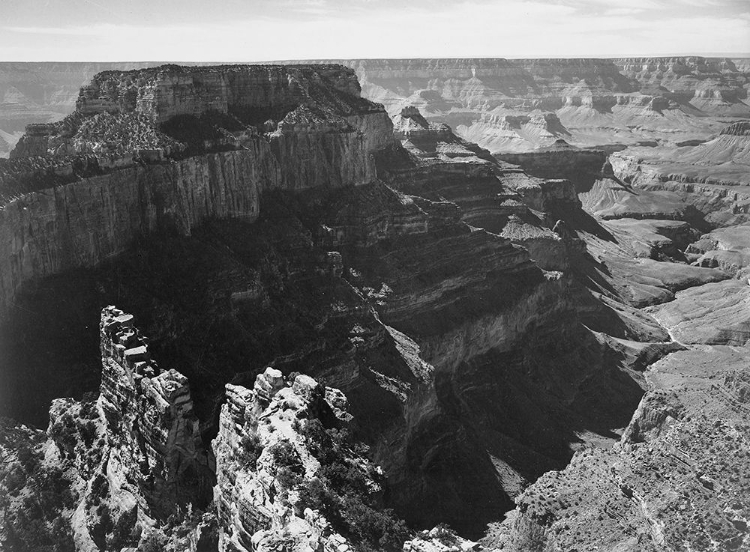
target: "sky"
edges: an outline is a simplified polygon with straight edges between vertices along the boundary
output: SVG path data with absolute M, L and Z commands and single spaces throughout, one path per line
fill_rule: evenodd
M 0 61 L 200 61 L 233 62 L 278 60 L 435 57 L 592 57 L 750 54 L 750 0 L 353 0 L 0 0 Z

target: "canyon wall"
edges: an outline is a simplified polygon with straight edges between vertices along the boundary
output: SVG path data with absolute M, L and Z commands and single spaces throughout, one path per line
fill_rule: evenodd
M 12 303 L 15 294 L 25 281 L 51 275 L 76 267 L 90 267 L 125 250 L 135 239 L 158 229 L 175 231 L 188 236 L 193 227 L 211 217 L 234 217 L 253 221 L 258 217 L 260 192 L 280 180 L 278 165 L 267 145 L 257 140 L 253 149 L 194 157 L 173 163 L 133 167 L 24 195 L 5 204 L 0 210 L 0 262 L 2 310 L 6 310 Z
M 722 125 L 715 117 L 728 116 L 747 117 L 750 113 L 746 88 L 747 74 L 730 60 L 721 58 L 677 57 L 634 59 L 433 59 L 345 60 L 340 62 L 357 70 L 365 96 L 384 104 L 392 116 L 408 105 L 418 106 L 428 120 L 447 123 L 463 136 L 494 152 L 524 152 L 551 145 L 560 138 L 579 146 L 675 143 L 705 138 Z
M 76 114 L 62 123 L 29 129 L 30 137 L 18 146 L 16 158 L 0 165 L 5 203 L 0 210 L 0 256 L 4 264 L 0 283 L 1 309 L 5 311 L 22 282 L 75 267 L 92 266 L 123 251 L 134 239 L 159 229 L 171 229 L 188 236 L 192 228 L 211 217 L 257 220 L 260 195 L 267 190 L 298 190 L 319 187 L 338 187 L 368 183 L 376 177 L 373 152 L 393 142 L 391 122 L 382 107 L 360 98 L 355 73 L 338 65 L 313 68 L 249 66 L 193 69 L 168 66 L 152 70 L 101 73 L 81 93 Z M 183 146 L 150 150 L 136 142 L 115 157 L 105 153 L 107 142 L 88 131 L 87 120 L 109 132 L 132 120 L 121 118 L 135 112 L 138 128 L 164 137 L 157 122 L 192 116 L 191 122 L 213 112 L 230 113 L 242 130 L 216 142 L 207 141 L 209 149 L 234 150 L 186 157 Z M 80 159 L 55 153 L 76 151 L 82 142 L 90 144 L 84 152 L 95 152 L 86 172 L 104 175 L 80 178 Z M 265 134 L 238 122 L 241 118 L 268 127 Z
M 243 110 L 261 112 L 274 109 L 291 110 L 303 103 L 316 101 L 319 105 L 324 98 L 345 111 L 352 98 L 358 98 L 360 90 L 356 75 L 343 67 L 334 65 L 306 66 L 252 66 L 244 65 L 209 67 L 188 67 L 168 65 L 155 68 L 130 71 L 107 71 L 97 74 L 87 86 L 82 87 L 75 107 L 85 116 L 102 112 L 137 112 L 149 115 L 160 123 L 178 115 L 199 115 L 208 111 L 224 113 L 234 112 L 242 114 Z M 346 100 L 337 99 L 336 91 L 347 96 Z

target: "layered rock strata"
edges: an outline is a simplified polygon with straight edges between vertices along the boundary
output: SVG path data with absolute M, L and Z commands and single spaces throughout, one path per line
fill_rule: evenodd
M 0 211 L 0 257 L 3 261 L 0 310 L 6 310 L 23 282 L 75 267 L 92 266 L 123 251 L 134 239 L 160 229 L 173 229 L 188 236 L 194 226 L 212 217 L 254 220 L 258 217 L 260 194 L 266 190 L 295 190 L 363 184 L 376 178 L 372 152 L 392 142 L 391 122 L 381 107 L 359 97 L 359 86 L 352 71 L 339 66 L 305 67 L 232 66 L 195 69 L 167 66 L 149 70 L 103 73 L 82 90 L 78 110 L 62 123 L 30 129 L 28 144 L 18 147 L 18 158 L 1 166 L 4 203 Z M 170 132 L 207 154 L 184 157 L 185 142 L 177 148 L 134 141 L 125 152 L 107 154 L 107 138 L 85 130 L 92 120 L 108 133 L 127 117 L 134 116 L 151 135 L 170 138 L 161 131 Z M 207 153 L 217 147 L 217 139 L 192 141 L 206 129 L 202 118 L 224 116 L 217 122 L 233 129 L 234 134 L 224 128 L 221 148 L 235 151 Z M 80 158 L 59 155 L 84 152 L 89 156 L 83 166 Z M 46 140 L 43 146 L 30 146 L 33 141 Z M 42 153 L 44 162 L 28 156 Z M 100 177 L 79 177 L 104 172 Z M 268 132 L 260 134 L 253 124 Z M 178 160 L 168 159 L 176 151 Z
M 565 471 L 548 473 L 527 489 L 517 502 L 518 508 L 486 543 L 501 550 L 540 551 L 553 548 L 606 549 L 632 551 L 699 549 L 742 550 L 750 545 L 747 528 L 749 514 L 748 493 L 748 387 L 747 371 L 743 367 L 747 352 L 744 348 L 720 346 L 676 352 L 655 364 L 647 375 L 649 389 L 618 445 L 610 451 L 587 450 L 578 453 Z
M 580 206 L 571 183 L 556 180 L 544 181 L 529 176 L 517 168 L 497 161 L 484 150 L 455 136 L 448 126 L 428 122 L 416 107 L 404 108 L 394 119 L 394 133 L 404 147 L 383 150 L 377 157 L 380 176 L 392 186 L 406 193 L 435 201 L 455 203 L 460 209 L 461 219 L 470 225 L 488 230 L 528 249 L 535 262 L 541 267 L 548 270 L 564 269 L 568 263 L 566 249 L 562 239 L 530 211 L 551 211 L 554 205 L 561 207 L 569 202 L 574 209 Z
M 211 217 L 232 217 L 252 221 L 258 218 L 260 193 L 265 188 L 273 187 L 279 180 L 279 167 L 267 144 L 256 140 L 243 151 L 221 153 L 191 158 L 174 163 L 129 168 L 57 187 L 26 194 L 5 204 L 0 210 L 0 249 L 2 310 L 7 310 L 12 303 L 14 295 L 26 281 L 51 275 L 77 267 L 91 267 L 125 250 L 135 239 L 158 230 L 174 231 L 188 236 L 194 227 Z
M 193 411 L 193 405 L 187 378 L 174 369 L 164 371 L 150 358 L 148 342 L 133 325 L 134 317 L 113 307 L 103 309 L 100 327 L 102 362 L 102 379 L 100 391 L 100 404 L 106 420 L 108 433 L 119 436 L 119 446 L 111 452 L 120 466 L 119 476 L 136 483 L 145 498 L 144 506 L 160 517 L 166 517 L 180 504 L 197 503 L 204 499 L 211 481 L 208 459 L 201 440 L 198 421 Z
M 306 488 L 314 478 L 318 483 L 321 469 L 320 448 L 322 443 L 310 441 L 311 428 L 323 420 L 328 427 L 344 427 L 350 416 L 346 409 L 346 399 L 340 391 L 322 386 L 308 376 L 300 375 L 291 382 L 286 382 L 280 371 L 270 368 L 258 376 L 252 389 L 231 385 L 226 387 L 227 401 L 222 408 L 219 433 L 212 446 L 217 459 L 215 497 L 220 529 L 219 550 L 246 551 L 276 550 L 280 545 L 290 550 L 318 550 L 326 552 L 337 552 L 350 549 L 353 545 L 334 529 L 323 515 L 306 504 Z M 375 495 L 381 491 L 376 468 L 350 450 L 342 450 L 340 459 L 364 478 L 369 492 Z
M 174 369 L 164 370 L 151 358 L 148 341 L 134 325 L 134 317 L 111 306 L 102 310 L 99 329 L 101 352 L 101 382 L 98 398 L 87 396 L 81 402 L 68 398 L 55 399 L 51 404 L 47 433 L 30 433 L 14 445 L 14 455 L 21 461 L 21 472 L 13 461 L 0 470 L 0 485 L 7 497 L 0 504 L 3 522 L 0 526 L 0 543 L 9 550 L 26 550 L 46 547 L 87 552 L 143 546 L 158 546 L 182 550 L 206 550 L 216 535 L 214 516 L 199 510 L 209 505 L 214 478 L 211 463 L 202 442 L 187 377 Z M 0 433 L 2 441 L 19 434 L 19 428 L 3 427 Z M 166 520 L 175 531 L 168 540 L 163 532 Z
M 597 59 L 551 59 L 527 60 L 481 59 L 346 60 L 341 62 L 357 70 L 366 97 L 382 103 L 393 116 L 405 105 L 418 105 L 429 120 L 451 124 L 459 134 L 494 152 L 524 152 L 551 145 L 557 138 L 587 147 L 611 144 L 654 145 L 660 142 L 680 143 L 689 140 L 705 140 L 721 123 L 701 116 L 748 115 L 749 111 L 744 73 L 730 59 L 683 57 L 609 60 Z

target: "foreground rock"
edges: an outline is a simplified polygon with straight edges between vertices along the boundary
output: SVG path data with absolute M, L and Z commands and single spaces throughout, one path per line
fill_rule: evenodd
M 172 539 L 177 548 L 202 540 L 210 543 L 215 521 L 210 514 L 203 515 L 201 511 L 209 502 L 213 477 L 206 452 L 201 441 L 187 379 L 175 369 L 163 371 L 150 356 L 147 341 L 134 325 L 134 317 L 111 306 L 102 311 L 100 330 L 101 340 L 102 380 L 99 399 L 80 402 L 69 399 L 55 399 L 50 410 L 50 423 L 45 437 L 31 434 L 16 444 L 2 472 L 2 485 L 8 498 L 2 505 L 4 524 L 0 542 L 10 550 L 24 550 L 56 543 L 60 550 L 92 551 L 133 546 L 163 537 L 161 528 L 168 519 L 183 528 Z M 37 486 L 45 480 L 54 499 L 46 500 L 40 495 Z M 4 438 L 17 434 L 24 429 L 4 428 Z
M 750 435 L 748 431 L 750 378 L 746 369 L 747 349 L 730 347 L 703 347 L 674 353 L 654 365 L 647 375 L 649 389 L 619 445 L 610 451 L 590 450 L 579 452 L 564 471 L 545 474 L 517 500 L 518 508 L 485 542 L 502 550 L 535 551 L 558 549 L 639 551 L 684 550 L 744 550 L 749 546 L 750 494 Z
M 227 385 L 227 402 L 222 408 L 219 434 L 213 446 L 217 461 L 217 484 L 215 495 L 220 527 L 219 550 L 239 551 L 310 550 L 333 552 L 358 548 L 357 544 L 384 550 L 400 550 L 409 533 L 403 522 L 376 509 L 384 492 L 382 471 L 352 449 L 346 437 L 351 416 L 346 409 L 346 399 L 340 391 L 322 387 L 309 376 L 299 375 L 288 383 L 279 371 L 270 368 L 257 377 L 253 390 Z

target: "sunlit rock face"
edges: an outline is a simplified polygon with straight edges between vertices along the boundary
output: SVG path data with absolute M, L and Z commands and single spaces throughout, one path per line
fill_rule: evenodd
M 177 504 L 198 503 L 206 494 L 211 482 L 208 459 L 201 440 L 198 421 L 193 412 L 193 405 L 187 378 L 175 369 L 161 370 L 150 356 L 148 342 L 133 324 L 133 316 L 111 306 L 103 310 L 100 327 L 102 360 L 101 407 L 107 422 L 107 431 L 117 436 L 118 445 L 112 452 L 118 456 L 122 476 L 134 482 L 145 498 L 147 505 L 161 516 L 169 515 Z
M 79 266 L 92 266 L 123 251 L 135 238 L 167 228 L 188 236 L 192 228 L 209 218 L 236 218 L 254 222 L 260 211 L 259 198 L 265 190 L 297 191 L 317 187 L 338 187 L 368 183 L 375 178 L 373 152 L 393 142 L 391 122 L 382 107 L 361 98 L 355 73 L 341 66 L 303 67 L 238 66 L 200 69 L 166 66 L 157 69 L 103 72 L 81 91 L 76 112 L 58 124 L 31 125 L 14 152 L 14 159 L 0 166 L 4 206 L 0 214 L 0 248 L 3 252 L 2 303 L 7 304 L 23 282 Z M 219 123 L 230 126 L 234 132 L 213 129 Z
M 588 450 L 579 452 L 565 471 L 548 473 L 525 491 L 518 501 L 518 508 L 485 544 L 509 551 L 547 550 L 551 547 L 596 546 L 629 551 L 651 551 L 682 548 L 742 550 L 748 546 L 747 526 L 748 446 L 747 416 L 743 409 L 747 401 L 748 383 L 747 372 L 742 367 L 746 352 L 735 347 L 717 346 L 676 352 L 655 364 L 646 377 L 649 388 L 619 444 L 612 450 Z
M 462 136 L 495 153 L 525 152 L 552 145 L 556 140 L 563 139 L 578 146 L 629 145 L 658 145 L 706 138 L 723 124 L 715 117 L 729 115 L 746 116 L 749 112 L 743 67 L 726 58 L 677 57 L 609 60 L 597 59 L 542 59 L 536 60 L 478 59 L 346 60 L 341 62 L 357 71 L 365 96 L 384 104 L 391 115 L 395 115 L 406 105 L 416 105 L 430 121 L 448 123 Z
M 230 385 L 226 389 L 227 402 L 222 408 L 219 433 L 213 444 L 214 453 L 217 459 L 215 496 L 220 528 L 219 550 L 252 551 L 276 550 L 281 543 L 290 550 L 310 549 L 334 552 L 352 546 L 320 512 L 311 510 L 306 491 L 314 478 L 320 485 L 322 454 L 324 428 L 345 428 L 351 417 L 346 408 L 346 399 L 340 391 L 322 386 L 309 376 L 299 375 L 291 382 L 287 382 L 280 371 L 269 368 L 262 374 L 258 375 L 253 389 Z M 370 494 L 375 495 L 382 492 L 382 472 L 364 458 L 347 448 L 336 452 L 337 459 L 361 477 Z M 312 427 L 319 427 L 320 435 L 315 435 Z
M 76 267 L 95 266 L 104 260 L 124 251 L 136 238 L 160 230 L 174 231 L 189 236 L 193 228 L 210 217 L 229 217 L 252 221 L 258 218 L 260 190 L 279 181 L 278 165 L 265 142 L 257 140 L 244 150 L 193 157 L 176 162 L 147 167 L 137 166 L 114 171 L 109 174 L 82 179 L 59 187 L 27 193 L 6 202 L 0 213 L 0 258 L 3 304 L 7 305 L 24 282 Z

